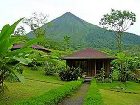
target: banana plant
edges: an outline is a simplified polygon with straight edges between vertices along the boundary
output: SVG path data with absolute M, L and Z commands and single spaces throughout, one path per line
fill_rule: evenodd
M 15 72 L 13 72 L 15 71 L 11 69 L 13 68 L 9 66 L 8 63 L 11 59 L 13 59 L 19 61 L 19 63 L 25 64 L 28 65 L 26 64 L 32 60 L 27 59 L 29 58 L 24 58 L 23 54 L 24 56 L 25 54 L 23 53 L 27 53 L 33 50 L 29 47 L 34 43 L 39 42 L 37 41 L 41 41 L 41 39 L 34 39 L 29 41 L 24 44 L 23 48 L 17 50 L 11 51 L 11 49 L 13 45 L 18 39 L 16 38 L 12 38 L 12 36 L 16 27 L 18 24 L 23 18 L 20 19 L 13 24 L 11 25 L 8 24 L 4 26 L 0 32 L 0 88 L 3 87 L 3 83 L 6 78 L 10 75 L 11 75 L 11 74 L 16 76 Z

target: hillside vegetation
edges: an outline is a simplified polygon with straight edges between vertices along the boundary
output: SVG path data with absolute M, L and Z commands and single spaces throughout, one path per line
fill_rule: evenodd
M 55 40 L 59 41 L 58 40 L 62 41 L 65 35 L 66 37 L 66 35 L 70 36 L 71 47 L 73 48 L 77 48 L 77 46 L 81 48 L 89 47 L 100 48 L 108 48 L 115 49 L 116 44 L 115 41 L 115 37 L 114 32 L 108 31 L 95 25 L 89 23 L 83 20 L 69 12 L 68 12 L 63 15 L 53 20 L 47 24 L 43 25 L 42 27 L 46 29 L 46 37 Z M 140 36 L 130 33 L 124 33 L 123 40 L 122 38 L 124 46 L 140 45 Z M 30 31 L 29 36 L 31 37 L 35 36 Z

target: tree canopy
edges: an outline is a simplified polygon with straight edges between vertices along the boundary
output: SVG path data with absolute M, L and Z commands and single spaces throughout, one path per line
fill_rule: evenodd
M 129 11 L 123 10 L 125 11 L 117 10 L 112 9 L 110 14 L 108 14 L 108 13 L 103 16 L 103 19 L 102 17 L 99 23 L 100 25 L 109 30 L 115 31 L 116 33 L 116 37 L 117 47 L 120 52 L 122 49 L 122 38 L 123 32 L 124 32 L 130 28 L 130 25 L 131 27 L 134 23 L 135 21 L 136 23 L 136 17 L 135 13 Z

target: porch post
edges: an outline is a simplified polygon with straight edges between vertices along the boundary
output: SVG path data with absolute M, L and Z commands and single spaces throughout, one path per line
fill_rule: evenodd
M 103 69 L 105 69 L 105 61 L 103 59 Z
M 95 77 L 96 75 L 96 59 L 95 61 Z
M 68 61 L 66 59 L 66 69 L 68 65 Z

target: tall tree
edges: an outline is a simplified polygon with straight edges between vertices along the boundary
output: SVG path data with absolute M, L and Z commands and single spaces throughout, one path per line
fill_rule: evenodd
M 19 26 L 21 27 L 18 27 L 14 33 L 14 35 L 19 36 L 27 35 L 26 34 L 26 32 L 24 27 L 23 26 Z
M 127 31 L 130 27 L 131 26 L 135 23 L 133 22 L 136 22 L 136 17 L 135 13 L 129 11 L 123 10 L 125 11 L 117 10 L 112 9 L 110 14 L 105 14 L 101 19 L 99 23 L 100 25 L 109 30 L 115 31 L 116 33 L 116 37 L 117 47 L 119 51 L 119 53 L 122 49 L 122 38 L 123 32 Z
M 34 12 L 30 18 L 26 18 L 23 20 L 23 24 L 24 23 L 29 26 L 31 31 L 33 31 L 35 35 L 37 38 L 40 37 L 45 37 L 46 30 L 42 27 L 40 27 L 47 23 L 47 18 L 48 16 L 42 13 L 38 13 Z

